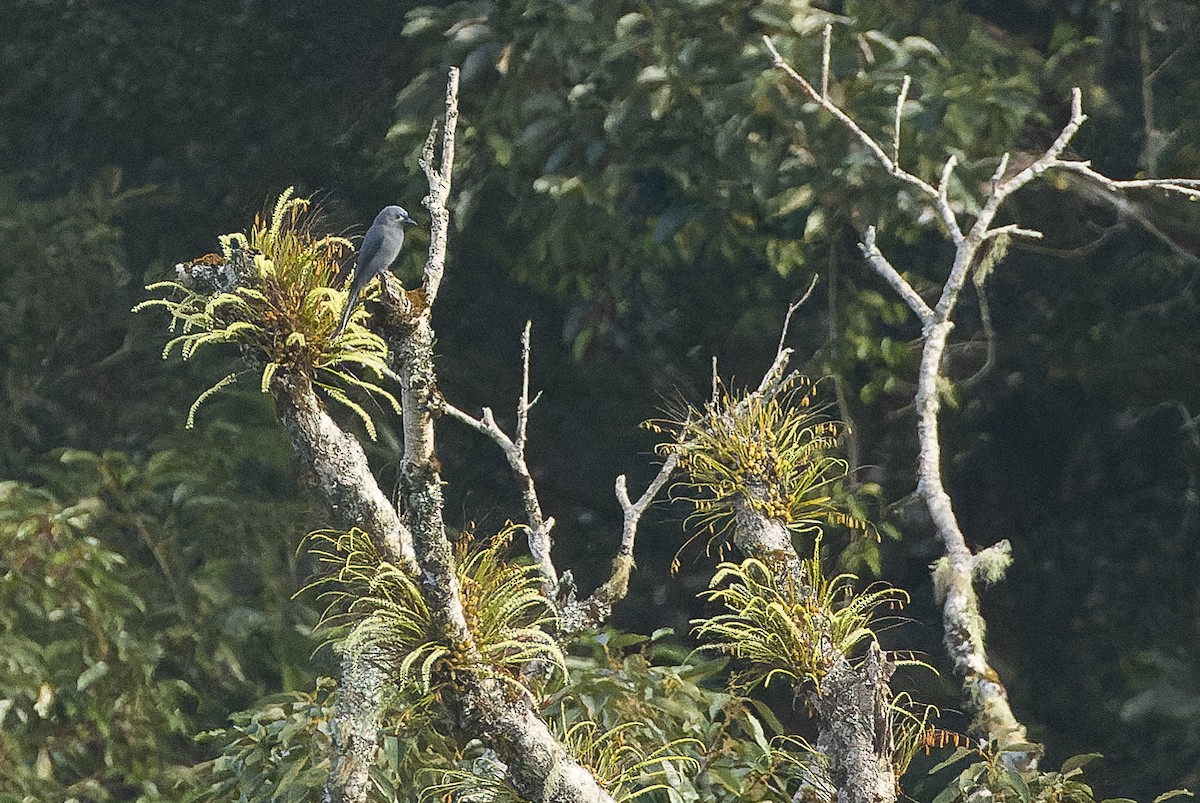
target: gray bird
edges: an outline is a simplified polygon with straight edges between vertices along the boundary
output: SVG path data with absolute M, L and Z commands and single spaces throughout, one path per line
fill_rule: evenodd
M 341 322 L 332 336 L 337 337 L 344 331 L 359 297 L 370 281 L 388 269 L 398 256 L 404 240 L 403 226 L 417 223 L 402 207 L 391 205 L 381 210 L 368 230 L 357 255 L 355 273 Z

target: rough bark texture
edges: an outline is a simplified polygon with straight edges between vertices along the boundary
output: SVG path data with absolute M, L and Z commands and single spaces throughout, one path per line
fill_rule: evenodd
M 403 411 L 405 444 L 401 470 L 402 479 L 400 504 L 405 521 L 412 532 L 422 591 L 436 626 L 449 644 L 459 645 L 468 653 L 474 649 L 474 640 L 463 612 L 459 581 L 455 568 L 451 543 L 447 537 L 443 516 L 442 483 L 436 461 L 434 443 L 434 415 L 437 391 L 433 361 L 433 334 L 428 307 L 414 309 L 412 317 L 393 326 L 390 319 L 385 335 L 389 350 L 388 360 L 401 382 L 400 400 Z
M 422 288 L 386 301 L 390 309 L 382 329 L 389 348 L 389 364 L 400 379 L 405 438 L 401 495 L 402 513 L 412 533 L 422 592 L 442 639 L 453 646 L 458 666 L 452 685 L 443 693 L 465 737 L 484 739 L 507 767 L 508 779 L 521 795 L 531 800 L 558 803 L 611 803 L 612 799 L 585 767 L 577 763 L 534 712 L 530 696 L 488 676 L 466 619 L 452 549 L 443 520 L 442 484 L 434 444 L 434 419 L 442 407 L 433 361 L 432 308 L 444 271 L 448 215 L 445 204 L 449 193 L 456 118 L 457 70 L 452 70 L 448 84 L 440 168 L 434 165 L 434 132 L 427 142 L 420 162 L 430 181 L 430 196 L 424 201 L 433 219 L 430 252 Z
M 379 713 L 386 674 L 379 663 L 367 655 L 348 653 L 343 654 L 341 683 L 339 687 L 331 729 L 331 736 L 334 748 L 329 779 L 322 792 L 322 803 L 356 803 L 367 799 L 370 784 L 369 770 L 378 752 Z
M 484 739 L 507 765 L 508 780 L 523 798 L 544 803 L 612 803 L 612 798 L 598 784 L 590 771 L 575 761 L 532 709 L 527 698 L 514 700 L 512 687 L 494 680 L 482 680 L 467 684 L 455 701 L 461 724 L 473 736 Z
M 846 659 L 839 660 L 823 680 L 820 693 L 813 700 L 821 725 L 816 746 L 824 755 L 837 758 L 830 762 L 832 780 L 838 792 L 838 803 L 884 803 L 896 800 L 897 786 L 892 760 L 894 746 L 891 722 L 889 679 L 894 667 L 873 642 L 862 663 L 855 667 Z
M 942 479 L 938 418 L 938 389 L 946 343 L 953 326 L 952 316 L 960 293 L 982 247 L 990 239 L 1002 236 L 1040 237 L 1040 233 L 1011 225 L 992 227 L 1002 201 L 1049 168 L 1078 164 L 1059 159 L 1084 119 L 1076 89 L 1070 121 L 1049 149 L 1038 159 L 1009 178 L 1004 178 L 1009 159 L 1005 154 L 995 172 L 989 192 L 969 229 L 964 231 L 957 218 L 948 193 L 956 159 L 952 155 L 942 168 L 940 180 L 936 186 L 900 167 L 900 114 L 909 85 L 906 77 L 897 101 L 893 149 L 890 155 L 822 91 L 818 91 L 787 63 L 767 38 L 763 38 L 775 64 L 821 108 L 840 122 L 873 156 L 888 173 L 925 196 L 955 247 L 955 257 L 935 308 L 930 306 L 876 246 L 874 229 L 869 227 L 860 246 L 868 263 L 910 307 L 921 322 L 924 342 L 915 403 L 918 415 L 918 492 L 931 514 L 953 581 L 943 584 L 943 623 L 947 648 L 979 731 L 1002 743 L 1025 742 L 1025 731 L 1013 715 L 1003 683 L 988 663 L 983 647 L 983 626 L 972 578 L 976 560 L 960 529 Z M 1032 764 L 1035 756 L 1025 753 L 1020 760 Z
M 401 381 L 400 401 L 404 411 L 405 445 L 402 497 L 405 518 L 412 532 L 422 592 L 445 642 L 455 645 L 465 670 L 456 675 L 456 689 L 446 697 L 465 737 L 485 739 L 508 769 L 508 779 L 526 799 L 559 803 L 595 803 L 612 801 L 587 769 L 574 760 L 534 712 L 528 695 L 516 693 L 512 687 L 470 670 L 472 664 L 483 668 L 463 609 L 459 583 L 443 519 L 441 483 L 434 448 L 434 415 L 441 407 L 433 362 L 433 333 L 429 306 L 404 302 L 389 316 L 383 332 L 389 347 L 389 362 Z
M 838 803 L 892 803 L 896 800 L 897 786 L 892 760 L 893 742 L 889 704 L 892 697 L 888 683 L 893 667 L 873 644 L 865 659 L 856 667 L 845 656 L 839 659 L 822 680 L 820 689 L 806 696 L 817 714 L 818 728 L 817 748 L 828 760 L 830 786 L 836 790 Z M 795 583 L 804 583 L 801 561 L 792 544 L 790 531 L 780 522 L 769 518 L 742 502 L 735 507 L 734 543 L 743 553 L 762 560 L 779 575 L 790 576 Z
M 370 534 L 383 559 L 417 573 L 417 565 L 410 531 L 402 524 L 395 510 L 376 484 L 360 444 L 336 424 L 318 399 L 308 378 L 277 375 L 271 384 L 278 416 L 302 465 L 312 473 L 316 487 L 333 512 L 341 528 L 357 527 Z M 378 749 L 377 734 L 385 672 L 378 661 L 357 653 L 343 655 L 342 676 L 331 726 L 334 747 L 329 778 L 321 794 L 326 803 L 361 803 L 367 799 L 369 770 Z
M 956 675 L 960 678 L 968 706 L 974 718 L 974 729 L 1003 745 L 1027 742 L 1026 732 L 1013 713 L 1004 684 L 988 661 L 984 640 L 984 626 L 974 582 L 975 556 L 967 545 L 942 480 L 941 469 L 937 387 L 942 357 L 952 324 L 940 316 L 953 310 L 953 299 L 948 305 L 939 304 L 935 316 L 936 323 L 928 329 L 923 353 L 916 397 L 919 445 L 918 492 L 928 508 L 946 557 L 935 565 L 935 587 L 941 603 L 945 645 Z M 1031 754 L 1019 757 L 1021 763 L 1032 764 L 1035 756 Z
M 393 506 L 376 484 L 361 445 L 335 423 L 316 396 L 309 378 L 280 375 L 275 377 L 271 385 L 277 413 L 303 468 L 311 473 L 315 485 L 332 511 L 339 526 L 347 528 L 358 527 L 371 535 L 382 556 L 388 561 L 415 571 L 416 565 L 411 533 L 402 523 Z

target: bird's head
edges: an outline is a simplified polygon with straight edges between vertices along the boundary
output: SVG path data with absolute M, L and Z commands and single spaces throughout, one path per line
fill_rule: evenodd
M 375 225 L 383 224 L 396 226 L 411 225 L 416 225 L 416 221 L 404 208 L 394 205 L 390 205 L 381 210 L 374 222 Z

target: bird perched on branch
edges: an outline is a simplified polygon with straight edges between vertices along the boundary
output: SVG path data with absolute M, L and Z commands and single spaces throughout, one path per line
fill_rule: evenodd
M 360 247 L 356 260 L 355 274 L 341 322 L 331 337 L 337 337 L 345 330 L 359 297 L 371 280 L 385 272 L 395 260 L 404 244 L 404 225 L 415 225 L 416 221 L 402 207 L 391 205 L 381 210 L 368 230 Z

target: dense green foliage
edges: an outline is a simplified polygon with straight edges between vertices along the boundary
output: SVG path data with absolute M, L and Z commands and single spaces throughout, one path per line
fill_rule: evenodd
M 169 265 L 219 249 L 216 240 L 295 181 L 303 194 L 324 187 L 333 230 L 367 221 L 384 202 L 415 201 L 425 192 L 412 158 L 439 107 L 444 64 L 465 68 L 452 259 L 438 320 L 445 394 L 467 407 L 510 397 L 516 335 L 525 316 L 535 320 L 534 384 L 547 389 L 530 428 L 563 564 L 604 565 L 616 536 L 610 481 L 651 447 L 634 429 L 668 400 L 707 398 L 711 352 L 725 376 L 752 377 L 772 356 L 786 305 L 820 272 L 819 293 L 797 315 L 790 344 L 811 357 L 810 374 L 833 373 L 859 511 L 904 540 L 828 540 L 858 574 L 874 568 L 914 594 L 908 615 L 924 624 L 883 634 L 886 647 L 915 647 L 942 665 L 925 565 L 933 558 L 925 522 L 901 501 L 912 488 L 911 393 L 917 330 L 904 308 L 862 267 L 853 239 L 870 222 L 920 290 L 932 287 L 944 245 L 906 195 L 769 72 L 757 38 L 769 32 L 808 75 L 818 72 L 821 25 L 834 22 L 831 92 L 885 142 L 901 75 L 914 78 L 901 146 L 906 166 L 929 178 L 949 152 L 960 155 L 962 198 L 989 175 L 999 151 L 1043 148 L 1065 116 L 1067 88 L 1081 84 L 1090 121 L 1075 146 L 1111 174 L 1200 175 L 1196 9 L 1177 0 L 1072 4 L 850 0 L 819 11 L 802 2 L 446 3 L 57 4 L 2 0 L 4 89 L 0 94 L 0 662 L 0 799 L 174 799 L 182 768 L 197 765 L 205 782 L 230 784 L 243 767 L 274 767 L 299 789 L 324 771 L 281 745 L 325 744 L 311 717 L 327 705 L 328 653 L 313 657 L 314 600 L 288 600 L 310 577 L 294 546 L 323 522 L 296 485 L 285 444 L 257 387 L 210 401 L 193 432 L 182 433 L 190 403 L 230 369 L 200 354 L 185 366 L 159 363 L 161 314 L 128 315 L 147 283 L 172 276 Z M 1013 248 L 955 330 L 945 417 L 947 474 L 969 538 L 979 546 L 1010 537 L 1016 558 L 1008 580 L 984 598 L 993 646 L 1019 712 L 1056 766 L 1066 755 L 1099 749 L 1107 758 L 1089 767 L 1104 792 L 1149 798 L 1162 789 L 1200 784 L 1200 596 L 1196 592 L 1200 460 L 1195 207 L 1140 195 L 1118 214 L 1092 189 L 1067 184 L 1018 197 L 1006 214 L 1048 232 L 1040 247 Z M 787 781 L 767 705 L 714 691 L 721 665 L 612 633 L 569 662 L 574 693 L 560 700 L 562 722 L 644 723 L 631 737 L 645 755 L 681 736 L 701 740 L 712 786 L 696 799 L 727 799 Z M 684 627 L 712 568 L 701 560 L 672 581 L 664 573 L 683 536 L 679 513 L 652 526 L 639 545 L 635 595 L 618 614 L 626 624 Z M 462 519 L 503 520 L 515 496 L 491 447 L 445 427 L 440 451 Z M 400 723 L 381 760 L 393 774 L 409 769 L 425 724 Z M 373 457 L 390 478 L 395 423 L 386 406 L 369 410 L 381 431 Z M 932 800 L 957 766 L 909 793 Z M 956 782 L 964 797 L 994 765 L 987 765 Z M 954 708 L 949 683 L 921 697 Z M 1051 778 L 1016 796 L 1057 795 Z M 672 701 L 646 692 L 671 686 Z

